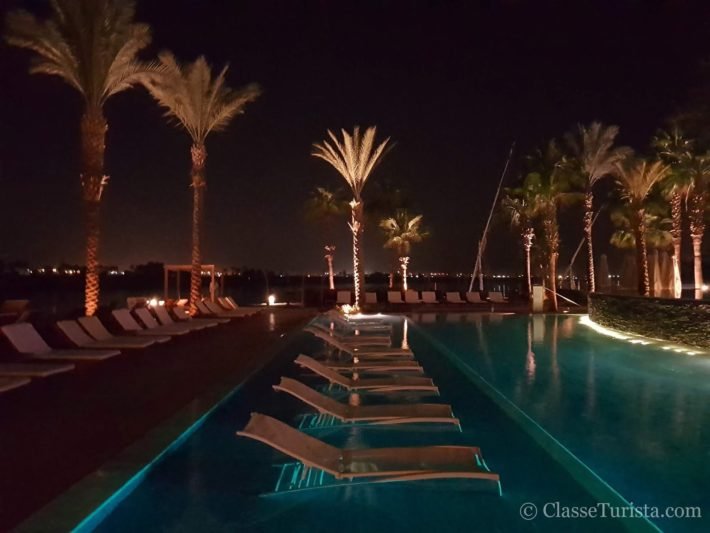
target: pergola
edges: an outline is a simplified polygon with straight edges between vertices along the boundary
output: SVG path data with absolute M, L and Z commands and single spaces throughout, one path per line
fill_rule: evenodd
M 169 275 L 172 271 L 176 273 L 176 278 L 177 298 L 181 299 L 180 288 L 180 272 L 191 272 L 192 266 L 189 264 L 185 265 L 175 264 L 166 264 L 164 267 L 164 299 L 167 300 L 169 293 Z M 210 298 L 214 303 L 215 299 L 216 284 L 215 280 L 217 272 L 222 272 L 213 264 L 203 265 L 200 270 L 210 272 Z M 224 280 L 224 276 L 220 276 L 220 293 L 222 292 Z

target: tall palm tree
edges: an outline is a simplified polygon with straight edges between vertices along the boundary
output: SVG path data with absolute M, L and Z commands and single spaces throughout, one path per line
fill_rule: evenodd
M 545 246 L 547 257 L 548 277 L 553 311 L 558 311 L 558 305 L 556 289 L 557 275 L 557 265 L 560 241 L 558 218 L 558 208 L 579 200 L 579 194 L 572 190 L 574 183 L 574 175 L 570 170 L 568 161 L 560 149 L 558 144 L 553 138 L 543 149 L 539 149 L 527 160 L 530 170 L 526 176 L 523 183 L 524 194 L 529 198 L 533 212 L 542 219 Z
M 411 217 L 406 209 L 397 210 L 396 216 L 384 219 L 380 223 L 380 227 L 384 232 L 387 239 L 384 245 L 385 248 L 393 249 L 397 255 L 400 266 L 402 278 L 402 285 L 405 292 L 408 289 L 407 280 L 407 272 L 410 259 L 411 248 L 412 244 L 420 242 L 430 234 L 421 227 L 423 215 L 419 215 Z
M 659 161 L 649 162 L 642 159 L 637 159 L 617 164 L 617 175 L 616 180 L 622 196 L 629 207 L 636 247 L 636 259 L 638 275 L 638 291 L 640 295 L 646 296 L 650 295 L 650 287 L 648 267 L 646 239 L 646 223 L 645 202 L 653 187 L 666 177 L 671 168 Z
M 616 163 L 622 161 L 631 154 L 631 150 L 626 147 L 620 147 L 614 148 L 614 142 L 619 130 L 618 125 L 605 126 L 598 122 L 593 122 L 587 127 L 579 124 L 576 135 L 568 134 L 567 141 L 573 155 L 576 169 L 584 179 L 585 189 L 583 228 L 588 252 L 587 272 L 589 292 L 595 292 L 595 274 L 592 236 L 593 218 L 593 186 L 602 179 L 613 175 Z
M 687 201 L 692 185 L 687 163 L 692 157 L 693 142 L 685 138 L 679 128 L 675 127 L 670 131 L 660 130 L 652 140 L 652 145 L 659 159 L 668 165 L 670 169 L 662 184 L 663 193 L 670 203 L 672 223 L 670 231 L 673 250 L 674 288 L 674 296 L 678 299 L 681 295 L 682 285 L 680 264 L 681 260 L 682 230 L 682 215 L 683 203 Z
M 519 228 L 525 255 L 526 276 L 528 295 L 532 296 L 531 267 L 531 251 L 535 235 L 534 224 L 534 219 L 536 215 L 535 208 L 527 194 L 527 190 L 523 188 L 518 188 L 514 189 L 505 189 L 505 194 L 501 202 L 502 207 L 509 218 L 513 226 Z
M 194 315 L 197 311 L 196 305 L 201 295 L 201 273 L 202 261 L 201 244 L 202 222 L 204 215 L 205 166 L 207 155 L 205 144 L 207 137 L 210 133 L 224 130 L 235 116 L 244 112 L 245 105 L 255 100 L 262 92 L 257 84 L 250 84 L 235 91 L 226 85 L 226 74 L 229 66 L 224 66 L 217 76 L 213 76 L 212 71 L 203 55 L 191 63 L 180 65 L 171 52 L 161 52 L 158 58 L 158 64 L 156 70 L 141 77 L 141 82 L 160 105 L 166 109 L 166 116 L 172 119 L 188 133 L 192 139 L 191 156 L 192 161 L 191 184 L 193 191 L 191 271 L 189 312 Z
M 364 280 L 364 273 L 362 269 L 362 240 L 364 229 L 364 203 L 362 197 L 363 188 L 376 165 L 380 162 L 384 155 L 389 142 L 389 137 L 375 147 L 376 126 L 368 127 L 361 136 L 359 127 L 355 125 L 352 135 L 341 129 L 343 140 L 339 140 L 334 133 L 328 130 L 330 141 L 326 140 L 313 145 L 313 156 L 324 160 L 333 166 L 341 175 L 351 188 L 353 198 L 350 203 L 351 211 L 351 221 L 349 225 L 353 238 L 353 269 L 355 300 L 355 308 L 358 309 L 363 300 Z
M 695 154 L 688 162 L 687 167 L 688 175 L 692 185 L 688 201 L 688 216 L 690 224 L 690 234 L 693 246 L 695 295 L 697 299 L 702 299 L 703 276 L 702 259 L 702 244 L 705 228 L 705 220 L 710 194 L 710 152 L 703 154 Z
M 647 249 L 664 250 L 672 245 L 672 235 L 670 230 L 672 226 L 672 220 L 667 218 L 663 208 L 655 203 L 649 202 L 645 204 L 644 220 L 645 230 L 645 237 Z M 636 249 L 636 238 L 630 210 L 628 204 L 611 212 L 610 218 L 613 225 L 616 229 L 610 239 L 610 243 L 620 249 Z
M 133 22 L 135 10 L 134 2 L 129 0 L 53 0 L 51 4 L 52 14 L 49 19 L 41 21 L 27 11 L 19 10 L 9 13 L 5 38 L 9 44 L 34 51 L 30 73 L 57 76 L 80 93 L 83 99 L 83 112 L 80 124 L 80 178 L 86 218 L 86 234 L 85 312 L 89 317 L 95 313 L 99 303 L 99 267 L 98 254 L 100 231 L 100 202 L 109 178 L 104 169 L 105 136 L 109 126 L 102 110 L 110 97 L 135 85 L 143 68 L 150 68 L 136 61 L 137 54 L 151 42 L 150 26 Z
M 335 290 L 333 263 L 336 248 L 332 241 L 332 231 L 334 219 L 344 214 L 344 203 L 340 198 L 339 191 L 334 191 L 321 187 L 316 187 L 312 193 L 306 204 L 306 217 L 311 220 L 316 221 L 323 227 L 329 242 L 324 246 L 326 263 L 327 263 L 329 276 L 329 290 Z

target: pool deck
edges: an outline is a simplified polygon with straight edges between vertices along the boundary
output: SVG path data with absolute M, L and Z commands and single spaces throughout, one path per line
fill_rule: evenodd
M 273 314 L 265 311 L 256 316 L 237 320 L 142 350 L 130 351 L 105 362 L 80 364 L 74 372 L 39 380 L 28 386 L 0 396 L 0 531 L 9 530 L 80 480 L 95 471 L 155 427 L 186 407 L 194 399 L 220 384 L 239 384 L 273 357 L 284 334 L 297 328 L 314 316 L 317 311 L 308 309 L 276 309 Z

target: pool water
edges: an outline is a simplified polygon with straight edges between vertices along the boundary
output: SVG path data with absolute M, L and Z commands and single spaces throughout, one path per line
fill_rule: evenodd
M 701 358 L 684 357 L 610 340 L 579 325 L 578 317 L 506 317 L 472 314 L 415 317 L 421 324 L 408 328 L 407 340 L 425 371 L 440 388 L 441 397 L 362 395 L 363 404 L 396 401 L 442 402 L 451 404 L 462 428 L 435 425 L 382 426 L 318 424 L 307 407 L 291 397 L 270 389 L 282 375 L 297 378 L 317 388 L 323 381 L 297 369 L 292 362 L 297 353 L 317 353 L 324 349 L 321 342 L 302 334 L 273 361 L 212 413 L 198 430 L 156 464 L 141 483 L 95 528 L 99 531 L 373 531 L 488 531 L 623 531 L 621 522 L 611 519 L 586 520 L 538 519 L 527 521 L 520 517 L 521 505 L 559 501 L 568 506 L 592 506 L 600 501 L 517 421 L 510 417 L 470 376 L 480 376 L 549 432 L 626 498 L 637 504 L 700 505 L 707 494 L 707 433 L 708 367 Z M 271 415 L 339 447 L 375 447 L 442 444 L 478 445 L 490 469 L 501 476 L 502 496 L 461 480 L 329 486 L 298 491 L 274 492 L 290 459 L 261 443 L 236 436 L 253 411 Z M 680 520 L 659 524 L 666 530 L 690 531 L 707 529 L 707 522 Z M 633 525 L 648 530 L 647 522 L 637 519 Z

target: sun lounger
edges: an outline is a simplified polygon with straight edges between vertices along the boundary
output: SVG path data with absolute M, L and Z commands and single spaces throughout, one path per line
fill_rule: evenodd
M 198 323 L 213 324 L 217 325 L 220 324 L 224 324 L 230 322 L 230 318 L 220 318 L 216 317 L 206 318 L 199 318 L 191 317 L 188 311 L 183 307 L 179 307 L 177 306 L 172 309 L 172 312 L 176 319 L 179 324 L 194 322 Z
M 327 367 L 310 357 L 302 354 L 295 359 L 296 364 L 317 374 L 334 384 L 336 384 L 348 390 L 367 390 L 383 392 L 410 390 L 430 391 L 438 394 L 438 389 L 430 378 L 420 377 L 406 377 L 394 376 L 359 379 L 355 379 L 347 377 Z
M 257 440 L 301 462 L 306 466 L 321 470 L 338 479 L 368 479 L 375 482 L 413 481 L 427 479 L 466 478 L 489 480 L 497 491 L 499 484 L 499 476 L 478 464 L 483 463 L 478 447 L 460 446 L 437 446 L 359 449 L 341 449 L 327 444 L 271 417 L 253 412 L 249 422 L 237 435 Z
M 241 308 L 231 296 L 228 296 L 224 298 L 231 306 L 232 308 L 236 309 Z
M 336 300 L 337 305 L 350 305 L 352 300 L 352 296 L 351 291 L 337 291 Z
M 171 337 L 171 334 L 164 332 L 158 331 L 155 329 L 144 329 L 134 318 L 128 309 L 122 308 L 124 309 L 117 309 L 112 311 L 112 315 L 124 331 L 129 332 L 136 335 L 153 337 L 157 336 L 162 338 L 166 336 Z
M 414 372 L 423 373 L 423 369 L 415 360 L 379 360 L 373 361 L 363 360 L 365 361 L 349 362 L 323 361 L 324 366 L 340 372 L 390 372 Z
M 30 379 L 21 377 L 0 377 L 0 393 L 8 392 L 8 391 L 16 389 L 26 385 L 32 381 Z
M 102 349 L 106 348 L 111 349 L 133 349 L 144 348 L 153 344 L 156 341 L 146 338 L 141 338 L 133 337 L 121 339 L 122 338 L 110 338 L 103 340 L 96 340 L 91 338 L 82 328 L 78 322 L 71 320 L 57 321 L 57 326 L 67 338 L 71 342 L 79 348 L 94 349 Z
M 273 386 L 274 390 L 286 392 L 322 413 L 329 414 L 344 422 L 366 422 L 376 424 L 429 423 L 449 423 L 459 425 L 459 420 L 454 417 L 450 406 L 443 404 L 401 404 L 379 405 L 353 406 L 341 403 L 321 393 L 294 379 L 282 377 L 279 384 Z
M 167 335 L 184 335 L 190 332 L 192 330 L 187 326 L 182 324 L 178 324 L 171 326 L 161 326 L 155 319 L 150 312 L 148 308 L 142 307 L 144 308 L 137 308 L 133 311 L 147 329 L 155 331 Z
M 408 349 L 371 346 L 358 346 L 345 343 L 317 328 L 307 326 L 303 330 L 323 340 L 335 348 L 351 355 L 358 355 L 365 354 L 383 356 L 412 356 L 412 352 Z
M 392 332 L 392 325 L 379 318 L 348 318 L 333 309 L 323 314 L 324 317 L 345 329 L 349 331 L 354 331 L 355 329 L 368 332 Z
M 368 304 L 377 304 L 377 293 L 375 292 L 366 292 L 365 297 L 365 303 Z
M 454 292 L 447 292 L 446 295 L 446 299 L 447 303 L 462 303 L 460 304 L 466 303 L 461 297 L 460 293 L 456 291 Z
M 506 303 L 509 301 L 503 296 L 502 292 L 498 292 L 494 291 L 488 293 L 488 300 L 492 303 Z
M 28 319 L 30 315 L 30 301 L 26 299 L 18 299 L 12 300 L 4 300 L 0 306 L 0 320 L 4 323 L 13 323 L 22 322 Z
M 233 304 L 227 298 L 223 297 L 217 297 L 217 303 L 226 310 L 235 310 L 239 307 L 238 306 Z
M 418 292 L 413 290 L 406 290 L 404 296 L 405 303 L 410 304 L 417 304 L 422 303 L 422 301 L 419 297 Z
M 80 317 L 78 320 L 79 324 L 84 328 L 89 335 L 98 341 L 112 341 L 124 343 L 129 347 L 144 348 L 155 343 L 162 343 L 167 342 L 172 338 L 169 336 L 161 336 L 157 335 L 143 336 L 134 336 L 112 335 L 95 315 L 90 317 Z
M 13 346 L 19 353 L 27 355 L 37 359 L 66 359 L 71 360 L 94 361 L 104 360 L 121 354 L 119 350 L 90 350 L 86 349 L 64 350 L 54 350 L 43 340 L 32 324 L 24 322 L 15 324 L 3 326 L 2 331 L 9 340 Z
M 439 303 L 436 297 L 436 295 L 435 291 L 423 291 L 422 294 L 422 299 L 424 303 Z
M 470 303 L 475 303 L 473 304 L 482 303 L 486 303 L 486 301 L 482 300 L 479 292 L 467 292 L 466 295 L 466 300 Z
M 253 313 L 250 311 L 235 310 L 227 311 L 216 304 L 208 300 L 204 300 L 196 303 L 198 310 L 200 314 L 208 317 L 231 318 L 240 318 L 248 316 Z
M 153 310 L 157 319 L 161 326 L 183 326 L 195 330 L 199 330 L 211 327 L 217 326 L 220 322 L 208 320 L 191 321 L 187 320 L 179 323 L 173 320 L 165 306 L 155 306 Z
M 336 330 L 332 330 L 318 322 L 311 322 L 310 327 L 316 328 L 327 334 L 331 335 L 341 341 L 349 344 L 364 345 L 372 345 L 387 346 L 391 345 L 391 335 L 371 334 L 365 333 L 354 335 L 356 334 L 344 334 L 340 333 Z
M 403 299 L 402 298 L 402 293 L 399 291 L 388 291 L 387 294 L 387 302 L 390 304 L 403 304 L 405 303 Z
M 69 363 L 39 363 L 29 362 L 27 363 L 0 363 L 0 376 L 7 377 L 19 377 L 42 378 L 61 373 L 72 371 L 76 365 Z

